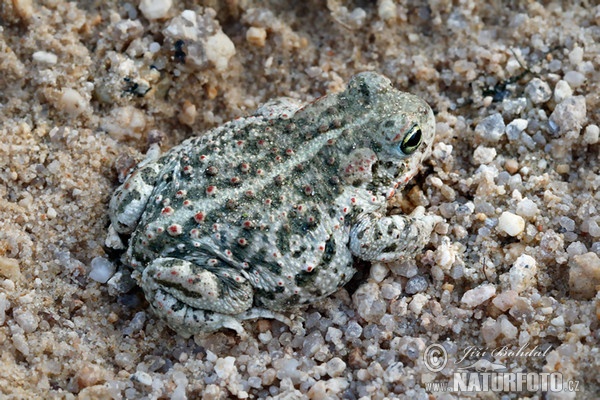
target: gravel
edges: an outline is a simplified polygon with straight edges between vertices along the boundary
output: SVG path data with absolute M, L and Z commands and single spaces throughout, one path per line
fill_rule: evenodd
M 580 393 L 543 393 L 548 399 L 598 399 L 598 289 L 600 278 L 599 160 L 598 5 L 525 2 L 513 8 L 472 1 L 400 2 L 381 0 L 374 2 L 196 2 L 213 8 L 167 0 L 105 1 L 97 8 L 83 2 L 15 0 L 0 8 L 0 67 L 0 347 L 1 353 L 0 398 L 245 398 L 456 399 L 458 394 L 432 392 L 425 383 L 449 380 L 466 348 L 548 349 L 543 355 L 528 357 L 495 356 L 509 371 L 554 372 L 580 383 Z M 267 100 L 283 95 L 309 102 L 329 92 L 341 90 L 351 74 L 371 69 L 387 75 L 396 87 L 424 97 L 436 111 L 437 135 L 431 156 L 409 186 L 390 201 L 390 213 L 408 213 L 420 205 L 443 218 L 420 256 L 403 262 L 360 264 L 361 274 L 340 291 L 316 304 L 284 313 L 304 327 L 296 332 L 277 320 L 244 321 L 247 339 L 228 331 L 187 339 L 177 336 L 152 314 L 129 271 L 119 270 L 119 254 L 105 253 L 107 201 L 118 182 L 152 145 L 168 149 L 185 138 L 252 112 Z M 438 373 L 428 370 L 422 360 L 426 347 L 442 343 L 449 355 L 448 365 Z M 540 393 L 498 393 L 504 399 L 540 397 Z

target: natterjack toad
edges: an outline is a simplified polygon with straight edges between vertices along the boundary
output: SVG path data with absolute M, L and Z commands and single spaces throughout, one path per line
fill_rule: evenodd
M 213 331 L 226 327 L 243 333 L 242 320 L 260 317 L 277 318 L 289 322 L 279 311 L 314 302 L 332 293 L 345 284 L 354 275 L 353 256 L 369 261 L 389 261 L 414 256 L 427 242 L 438 217 L 423 215 L 422 208 L 411 215 L 386 215 L 386 200 L 415 175 L 423 159 L 430 151 L 435 132 L 434 116 L 429 106 L 416 96 L 396 90 L 386 78 L 371 71 L 353 76 L 344 92 L 325 96 L 302 107 L 287 98 L 266 103 L 253 116 L 237 119 L 197 137 L 185 141 L 162 156 L 148 156 L 117 190 L 110 202 L 110 217 L 113 230 L 129 238 L 124 262 L 139 272 L 139 282 L 151 306 L 174 330 L 183 335 Z

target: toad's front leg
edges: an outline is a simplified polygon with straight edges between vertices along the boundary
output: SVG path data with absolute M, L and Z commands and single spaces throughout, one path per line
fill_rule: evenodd
M 428 242 L 436 223 L 443 221 L 441 217 L 433 215 L 424 215 L 424 207 L 419 207 L 410 215 L 403 215 L 381 216 L 377 214 L 369 214 L 362 217 L 350 232 L 350 249 L 355 256 L 368 261 L 390 261 L 409 258 L 415 256 Z

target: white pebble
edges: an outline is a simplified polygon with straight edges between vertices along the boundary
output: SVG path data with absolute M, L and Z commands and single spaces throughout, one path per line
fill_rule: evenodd
M 527 128 L 528 124 L 528 120 L 524 119 L 515 119 L 509 123 L 506 127 L 506 133 L 509 141 L 514 141 L 519 139 L 521 133 Z
M 6 294 L 0 292 L 0 326 L 4 325 L 4 324 L 6 317 L 6 312 L 10 307 L 10 303 L 7 298 Z
M 378 17 L 385 21 L 390 21 L 396 18 L 396 4 L 391 0 L 381 0 L 378 5 Z
M 145 17 L 150 20 L 164 18 L 167 14 L 172 5 L 172 0 L 141 0 L 139 7 L 140 10 Z
M 141 110 L 133 106 L 116 107 L 111 111 L 109 116 L 105 117 L 102 126 L 113 139 L 118 140 L 123 140 L 126 138 L 140 139 L 146 125 L 146 116 Z
M 246 33 L 246 38 L 247 42 L 255 46 L 260 47 L 264 47 L 266 42 L 267 33 L 265 29 L 261 27 L 249 27 Z
M 24 334 L 19 332 L 20 333 L 15 333 L 12 335 L 12 339 L 13 345 L 19 352 L 25 356 L 29 356 L 29 345 L 26 338 Z
M 218 71 L 223 71 L 227 69 L 229 60 L 236 53 L 234 44 L 228 36 L 222 32 L 217 32 L 215 35 L 211 36 L 207 39 L 205 48 L 206 56 L 213 64 Z
M 153 42 L 149 44 L 148 50 L 152 53 L 156 53 L 161 50 L 161 45 L 157 42 Z
M 572 243 L 568 246 L 566 250 L 569 256 L 569 257 L 573 257 L 577 255 L 581 255 L 586 253 L 587 249 L 584 243 L 578 241 Z
M 69 88 L 63 89 L 58 104 L 62 110 L 73 116 L 76 116 L 82 113 L 86 108 L 88 103 L 81 95 L 80 93 L 73 89 Z
M 517 204 L 516 209 L 517 214 L 523 217 L 530 218 L 534 217 L 538 214 L 539 210 L 537 204 L 528 198 L 524 198 Z
M 539 78 L 534 78 L 525 86 L 525 92 L 533 104 L 541 104 L 547 102 L 552 96 L 552 91 L 549 85 L 544 81 Z
M 523 218 L 510 212 L 504 211 L 499 218 L 497 229 L 501 232 L 503 232 L 511 236 L 516 236 L 524 230 L 525 226 L 525 222 Z
M 415 314 L 417 316 L 421 314 L 422 310 L 425 305 L 429 300 L 429 298 L 425 295 L 420 293 L 416 293 L 418 294 L 415 294 L 410 302 L 409 306 L 409 310 Z
M 557 82 L 557 83 L 554 90 L 554 101 L 558 104 L 560 103 L 565 99 L 572 96 L 573 91 L 572 90 L 568 83 L 564 80 L 561 80 Z
M 563 327 L 564 329 L 565 324 L 564 317 L 561 315 L 558 316 L 550 321 L 551 324 L 557 327 Z
M 13 312 L 13 316 L 18 325 L 27 333 L 33 332 L 38 328 L 38 322 L 36 316 L 32 312 L 28 310 L 24 310 L 20 307 L 15 309 Z
M 484 284 L 472 289 L 465 292 L 461 300 L 462 303 L 471 308 L 475 307 L 481 304 L 494 296 L 496 292 L 496 287 L 492 284 Z
M 473 160 L 475 165 L 488 164 L 493 161 L 497 154 L 496 149 L 492 147 L 478 146 L 475 150 L 473 154 Z
M 589 145 L 598 143 L 600 134 L 600 128 L 597 126 L 599 125 L 591 124 L 586 127 L 583 137 L 584 142 Z
M 600 228 L 599 223 L 592 219 L 589 219 L 587 225 L 587 231 L 592 237 L 596 238 L 600 237 Z
M 89 278 L 95 281 L 103 284 L 107 282 L 114 274 L 116 270 L 116 266 L 108 260 L 102 257 L 95 257 L 91 262 L 91 270 L 89 274 Z
M 536 284 L 537 265 L 536 261 L 533 257 L 523 254 L 517 258 L 517 259 L 509 271 L 509 281 L 512 289 L 518 293 L 522 292 Z
M 401 295 L 402 293 L 402 288 L 400 284 L 395 282 L 391 283 L 386 283 L 382 285 L 381 292 L 383 298 L 387 300 L 391 300 L 395 299 Z
M 144 386 L 151 386 L 153 380 L 151 376 L 147 373 L 142 371 L 136 371 L 135 373 L 131 375 L 130 379 L 135 382 L 137 382 Z
M 564 76 L 564 80 L 571 86 L 569 87 L 577 88 L 583 85 L 586 80 L 586 77 L 581 73 L 577 71 L 568 71 Z
M 370 276 L 374 281 L 378 282 L 382 282 L 388 274 L 389 270 L 386 265 L 385 265 L 381 263 L 374 263 L 371 268 L 370 272 Z
M 505 130 L 505 124 L 502 115 L 499 113 L 495 113 L 481 120 L 477 125 L 475 129 L 475 133 L 484 139 L 491 142 L 495 142 L 499 141 L 501 137 Z
M 225 379 L 231 376 L 237 372 L 237 369 L 235 365 L 235 357 L 230 356 L 223 358 L 218 358 L 215 363 L 214 370 L 218 377 L 222 379 Z
M 508 339 L 515 339 L 518 333 L 518 330 L 508 319 L 505 315 L 501 315 L 498 319 L 498 321 L 500 324 L 500 328 L 501 332 L 507 340 Z
M 33 53 L 32 57 L 35 62 L 53 65 L 57 63 L 57 56 L 54 54 L 49 52 L 43 51 L 38 51 Z
M 585 97 L 581 96 L 573 96 L 575 97 L 570 97 L 564 100 L 559 104 L 556 107 L 550 116 L 550 122 L 552 122 L 558 127 L 557 132 L 563 134 L 573 131 L 575 132 L 579 132 L 586 120 L 586 104 Z
M 346 364 L 343 360 L 338 357 L 334 357 L 326 363 L 327 369 L 327 374 L 331 377 L 336 377 L 341 376 L 344 371 L 346 368 Z
M 582 63 L 583 59 L 584 51 L 582 47 L 576 46 L 569 54 L 569 59 L 570 63 L 574 66 L 577 66 Z

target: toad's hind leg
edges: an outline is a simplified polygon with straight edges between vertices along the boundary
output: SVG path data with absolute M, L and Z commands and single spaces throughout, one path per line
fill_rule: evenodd
M 148 300 L 158 315 L 165 319 L 169 326 L 184 336 L 215 331 L 224 328 L 234 329 L 240 336 L 245 334 L 240 321 L 260 317 L 282 319 L 277 315 L 267 310 L 253 308 L 253 288 L 245 277 L 240 274 L 238 270 L 217 259 L 209 259 L 203 260 L 207 268 L 185 260 L 173 258 L 159 258 L 152 261 L 142 272 L 141 285 Z

